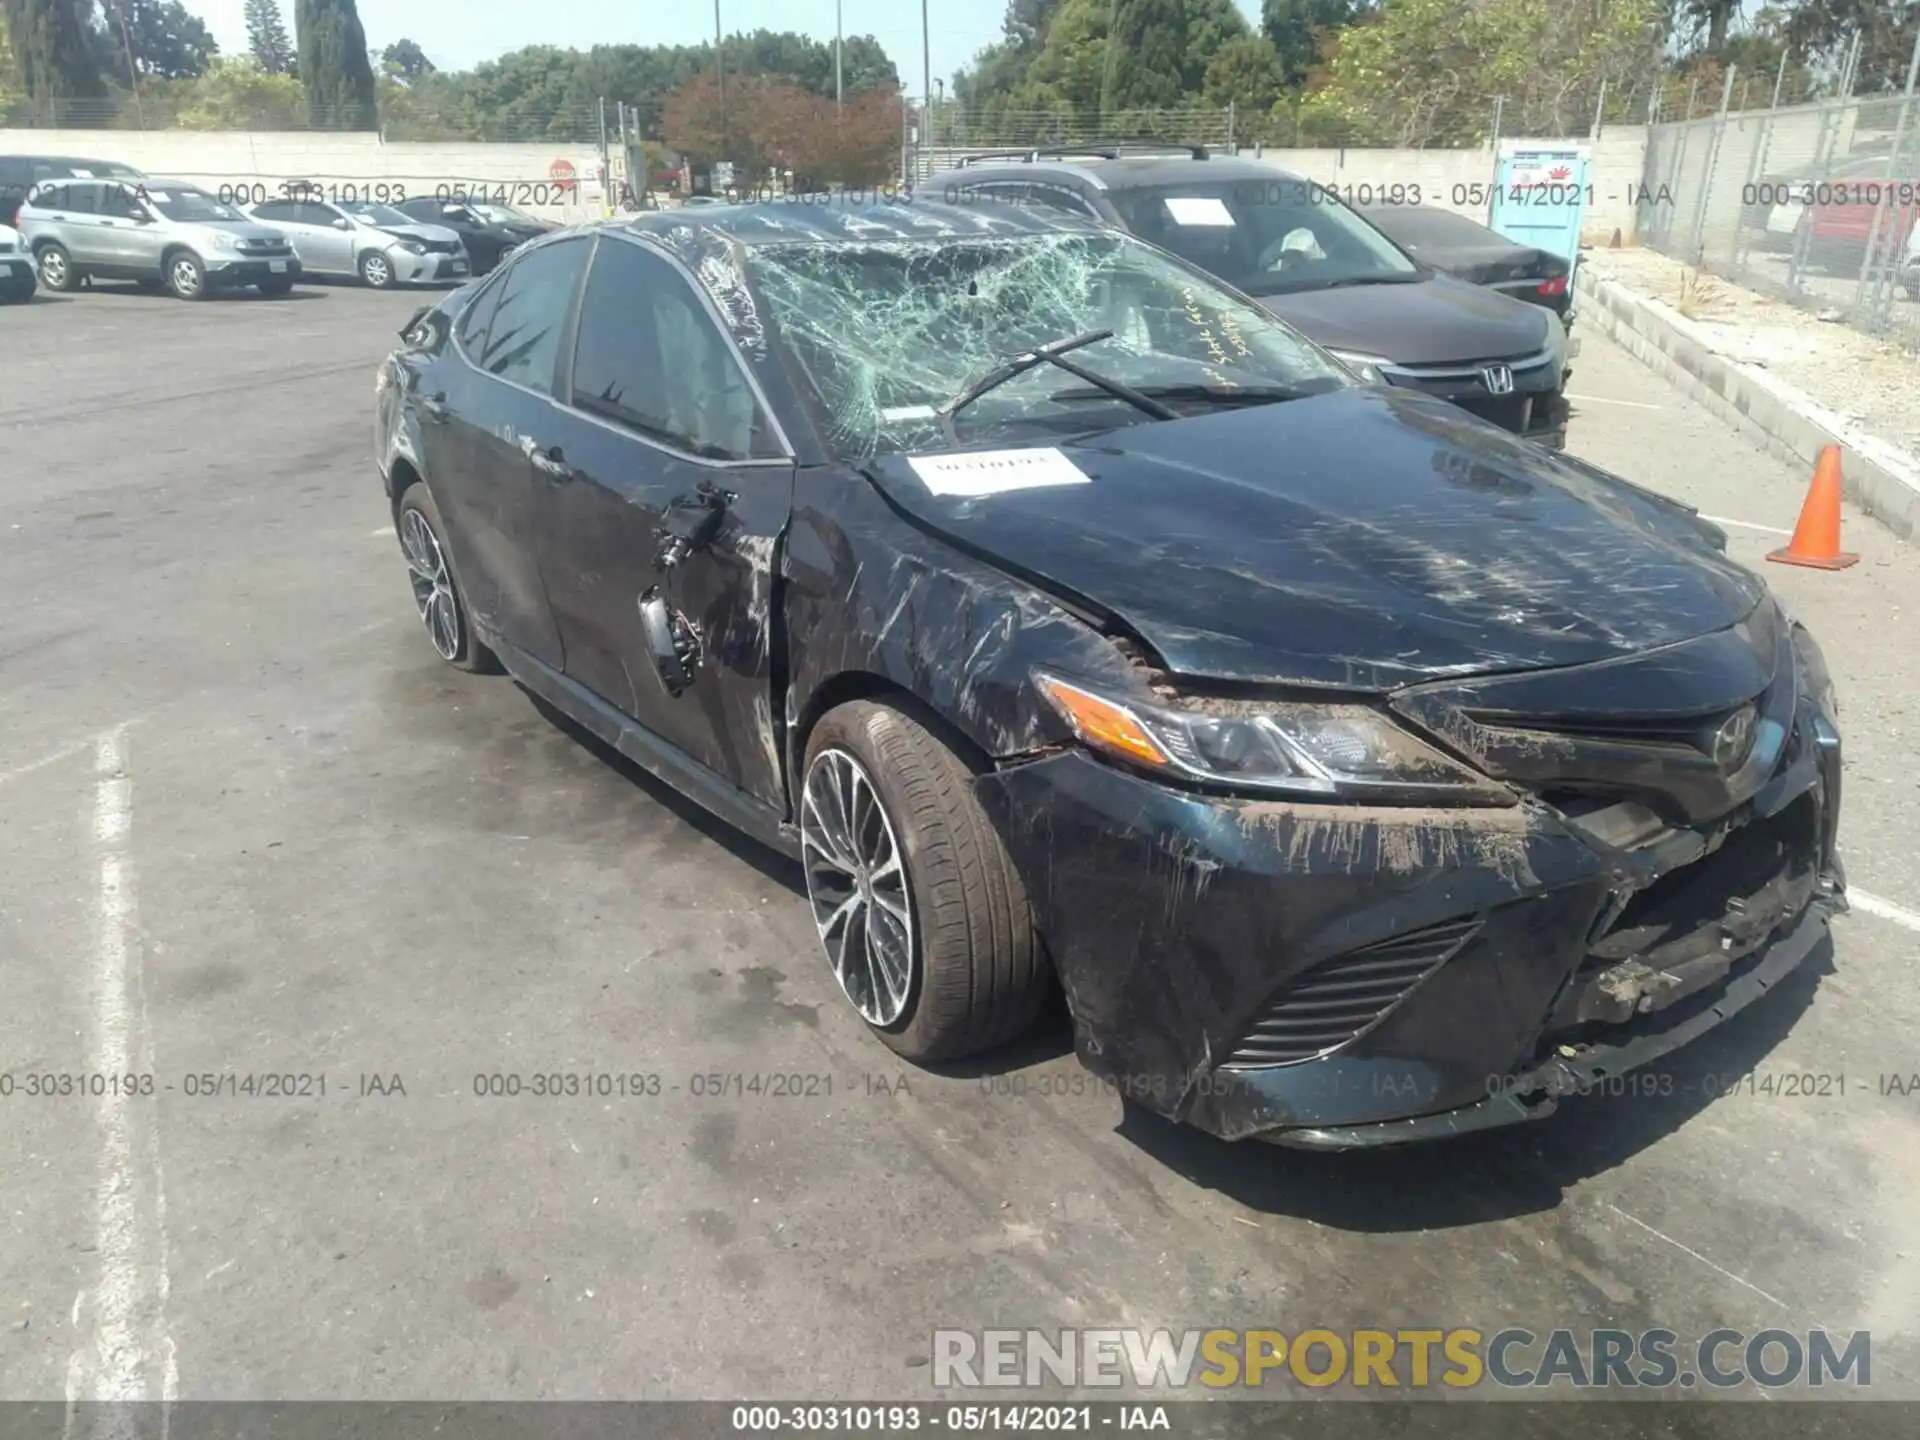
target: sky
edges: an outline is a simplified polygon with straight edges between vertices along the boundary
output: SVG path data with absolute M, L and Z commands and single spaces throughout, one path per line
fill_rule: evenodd
M 595 44 L 688 44 L 712 39 L 713 7 L 704 0 L 548 0 L 540 5 L 517 0 L 359 0 L 359 12 L 371 47 L 377 50 L 401 38 L 414 39 L 439 69 L 466 69 L 506 52 L 535 44 L 586 49 Z M 926 0 L 933 77 L 946 81 L 999 35 L 1006 0 Z M 922 91 L 921 6 L 912 0 L 840 0 L 845 35 L 872 34 L 887 50 L 913 93 Z M 719 0 L 725 31 L 764 29 L 804 32 L 830 42 L 835 32 L 835 0 Z M 203 18 L 225 54 L 245 53 L 244 0 L 183 0 L 184 7 Z M 1251 22 L 1258 23 L 1259 0 L 1235 0 Z M 290 38 L 293 33 L 293 0 L 279 0 Z

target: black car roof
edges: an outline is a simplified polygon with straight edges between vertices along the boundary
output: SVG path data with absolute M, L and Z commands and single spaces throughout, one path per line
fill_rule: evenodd
M 997 159 L 979 164 L 970 164 L 938 174 L 928 183 L 944 189 L 947 185 L 991 179 L 1079 178 L 1089 180 L 1101 189 L 1124 190 L 1143 186 L 1207 181 L 1264 180 L 1300 180 L 1304 177 L 1262 161 L 1226 156 L 1202 158 L 1161 155 L 1075 158 L 1042 154 L 1032 159 Z
M 904 196 L 891 200 L 839 196 L 797 197 L 745 204 L 694 207 L 692 211 L 646 212 L 622 220 L 625 228 L 652 236 L 672 251 L 694 253 L 715 242 L 731 242 L 750 248 L 772 244 L 965 238 L 1100 230 L 1095 221 L 991 201 L 957 203 Z

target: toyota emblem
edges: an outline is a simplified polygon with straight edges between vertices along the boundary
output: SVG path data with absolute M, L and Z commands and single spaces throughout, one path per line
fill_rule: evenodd
M 1747 757 L 1754 735 L 1756 720 L 1756 712 L 1753 706 L 1746 706 L 1726 718 L 1711 734 L 1707 747 L 1711 760 L 1723 770 L 1732 770 Z
M 1512 394 L 1514 387 L 1513 374 L 1511 368 L 1505 365 L 1493 365 L 1482 368 L 1480 374 L 1486 388 L 1492 395 L 1501 396 Z

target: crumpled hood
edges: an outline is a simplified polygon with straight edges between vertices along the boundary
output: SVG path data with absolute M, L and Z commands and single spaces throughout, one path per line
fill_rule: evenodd
M 1442 274 L 1420 282 L 1349 286 L 1260 297 L 1259 304 L 1325 347 L 1368 354 L 1410 365 L 1516 358 L 1537 352 L 1549 342 L 1541 309 Z
M 919 522 L 1039 585 L 1116 615 L 1181 675 L 1379 691 L 1440 677 L 1591 663 L 1691 638 L 1735 624 L 1765 595 L 1765 584 L 1716 549 L 1717 532 L 1682 507 L 1482 424 L 1443 402 L 1401 391 L 1354 389 L 1302 400 L 1121 429 L 1060 448 L 1089 481 L 966 498 L 932 493 L 904 456 L 886 456 L 868 468 L 875 483 Z
M 397 238 L 439 242 L 459 242 L 460 235 L 447 227 L 426 223 L 404 225 L 398 224 L 368 227 Z

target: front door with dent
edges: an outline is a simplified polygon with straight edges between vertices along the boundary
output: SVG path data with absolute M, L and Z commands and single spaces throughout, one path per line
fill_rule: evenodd
M 576 345 L 563 378 L 567 408 L 556 407 L 557 426 L 542 433 L 542 570 L 566 654 L 566 673 L 684 753 L 758 799 L 782 804 L 781 763 L 772 721 L 772 646 L 777 550 L 790 514 L 794 468 L 789 451 L 755 391 L 730 337 L 692 280 L 663 254 L 637 239 L 606 232 L 599 240 L 581 301 Z M 670 507 L 696 499 L 703 485 L 725 499 L 710 541 L 663 573 L 657 567 Z M 677 693 L 655 662 L 641 603 L 655 592 L 695 640 L 690 681 Z

